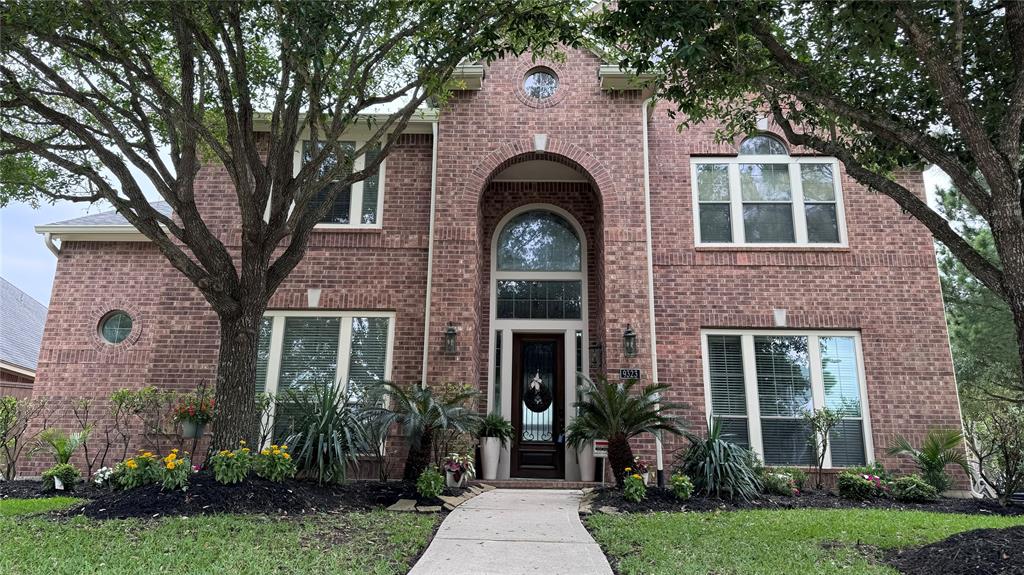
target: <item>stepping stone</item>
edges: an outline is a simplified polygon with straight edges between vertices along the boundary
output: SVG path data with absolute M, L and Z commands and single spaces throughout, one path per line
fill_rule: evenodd
M 480 482 L 477 486 L 485 492 L 491 491 L 497 488 L 494 488 L 496 487 L 487 484 L 481 483 Z
M 474 495 L 478 495 L 484 492 L 484 490 L 480 489 L 481 488 L 475 486 L 471 486 L 467 489 Z
M 616 507 L 610 506 L 603 506 L 598 509 L 598 512 L 605 514 L 614 515 L 619 515 L 622 513 Z
M 417 509 L 416 505 L 417 501 L 410 499 L 400 499 L 391 506 L 387 508 L 389 511 L 404 512 L 413 512 Z
M 418 512 L 423 513 L 439 513 L 443 508 L 439 506 L 419 506 L 414 509 Z
M 458 506 L 465 502 L 467 498 L 460 496 L 458 497 L 444 496 L 443 495 L 439 497 L 446 505 L 450 505 L 453 509 Z

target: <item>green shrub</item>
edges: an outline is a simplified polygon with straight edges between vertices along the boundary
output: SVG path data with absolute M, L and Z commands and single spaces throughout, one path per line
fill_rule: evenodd
M 970 477 L 970 471 L 964 447 L 963 436 L 959 430 L 949 430 L 933 429 L 928 432 L 920 449 L 915 448 L 904 436 L 898 436 L 889 448 L 888 453 L 892 455 L 901 455 L 910 457 L 921 472 L 921 478 L 935 489 L 938 494 L 951 488 L 953 480 L 945 471 L 946 467 L 951 464 L 957 465 Z
M 891 472 L 887 471 L 881 463 L 876 461 L 873 464 L 864 466 L 847 468 L 847 471 L 858 475 L 868 475 L 878 477 L 884 482 L 888 482 L 893 480 L 893 476 Z
M 271 445 L 270 448 L 261 450 L 255 457 L 252 468 L 259 477 L 276 482 L 281 482 L 296 476 L 296 467 L 288 451 L 288 445 Z
M 938 492 L 934 486 L 930 484 L 918 475 L 909 475 L 895 480 L 892 484 L 892 495 L 897 501 L 906 502 L 919 503 L 935 501 L 938 497 Z
M 860 474 L 849 471 L 840 474 L 837 479 L 837 488 L 840 496 L 848 499 L 857 500 L 867 500 L 885 495 L 887 492 L 887 488 L 883 479 L 879 476 L 868 474 Z
M 720 498 L 751 500 L 757 496 L 761 488 L 761 483 L 755 470 L 757 459 L 750 451 L 737 444 L 722 439 L 720 422 L 716 419 L 712 423 L 705 438 L 689 432 L 684 434 L 691 444 L 683 454 L 682 459 L 681 471 L 691 478 L 697 491 Z
M 232 451 L 222 450 L 210 457 L 210 464 L 215 480 L 223 484 L 234 484 L 243 481 L 249 473 L 252 467 L 252 458 L 249 448 L 245 447 L 245 442 L 241 440 L 239 448 Z
M 671 476 L 670 482 L 672 491 L 675 497 L 680 500 L 688 500 L 692 495 L 694 489 L 694 485 L 688 476 L 682 473 L 676 473 Z
M 641 475 L 637 473 L 625 476 L 623 483 L 623 495 L 626 500 L 637 503 L 646 498 L 646 486 Z
M 794 467 L 776 467 L 775 471 L 789 476 L 794 486 L 800 491 L 804 491 L 808 478 L 808 474 L 804 470 Z
M 416 487 L 417 491 L 423 498 L 430 499 L 437 499 L 442 493 L 445 486 L 445 478 L 434 467 L 429 467 L 422 472 L 416 482 Z
M 72 465 L 67 463 L 59 463 L 48 469 L 42 475 L 44 490 L 55 490 L 55 484 L 54 478 L 59 478 L 64 486 L 66 490 L 73 490 L 75 485 L 79 480 L 81 476 L 79 470 Z
M 800 490 L 793 476 L 781 469 L 765 468 L 760 476 L 763 493 L 788 497 L 800 494 Z

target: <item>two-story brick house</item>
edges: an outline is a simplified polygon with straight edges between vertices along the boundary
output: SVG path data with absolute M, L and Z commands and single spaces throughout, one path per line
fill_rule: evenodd
M 895 432 L 919 438 L 932 427 L 960 427 L 960 417 L 931 236 L 891 201 L 851 181 L 836 160 L 793 149 L 765 123 L 762 132 L 732 143 L 716 143 L 713 124 L 678 130 L 664 103 L 653 103 L 618 71 L 586 51 L 570 50 L 565 62 L 535 62 L 526 56 L 460 70 L 466 89 L 414 121 L 376 175 L 340 195 L 334 210 L 310 242 L 307 255 L 274 297 L 265 318 L 258 387 L 271 393 L 315 375 L 358 387 L 382 380 L 478 385 L 484 410 L 500 410 L 516 426 L 516 439 L 501 461 L 501 477 L 579 478 L 577 460 L 560 443 L 576 397 L 576 372 L 619 378 L 619 369 L 638 370 L 642 380 L 670 384 L 670 399 L 688 405 L 683 415 L 698 429 L 709 414 L 721 417 L 727 430 L 771 464 L 809 464 L 800 411 L 824 405 L 843 409 L 846 417 L 829 453 L 828 466 L 837 467 L 888 459 L 883 450 Z M 37 228 L 60 243 L 58 266 L 34 394 L 59 399 L 91 395 L 101 402 L 116 388 L 152 385 L 184 390 L 214 379 L 218 323 L 199 293 L 165 262 L 158 250 L 116 214 L 101 214 Z M 213 165 L 199 175 L 204 212 L 227 245 L 237 245 L 229 178 Z M 636 445 L 650 461 L 661 451 L 668 467 L 678 439 L 658 448 L 651 437 Z M 523 402 L 531 381 L 548 389 L 553 400 L 539 407 Z M 923 195 L 921 173 L 907 171 L 904 182 Z

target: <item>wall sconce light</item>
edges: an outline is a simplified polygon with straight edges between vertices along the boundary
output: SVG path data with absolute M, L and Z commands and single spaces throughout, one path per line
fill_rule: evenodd
M 601 343 L 596 341 L 589 345 L 589 363 L 592 374 L 596 375 L 602 372 L 603 366 L 603 349 Z
M 629 323 L 626 328 L 623 334 L 623 345 L 624 355 L 627 357 L 635 357 L 637 354 L 637 335 Z
M 453 355 L 456 353 L 457 345 L 456 347 L 457 330 L 452 322 L 449 322 L 445 331 L 444 349 L 446 354 Z

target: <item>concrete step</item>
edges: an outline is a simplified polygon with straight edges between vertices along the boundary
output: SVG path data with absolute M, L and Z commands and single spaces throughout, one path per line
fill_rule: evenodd
M 549 479 L 537 479 L 523 478 L 521 479 L 495 480 L 471 480 L 468 485 L 473 486 L 484 484 L 488 485 L 501 489 L 573 489 L 596 488 L 601 487 L 603 484 L 599 482 L 592 482 L 572 481 Z

